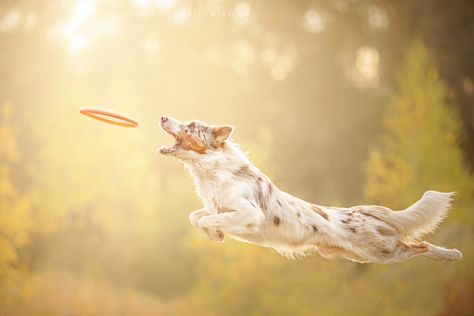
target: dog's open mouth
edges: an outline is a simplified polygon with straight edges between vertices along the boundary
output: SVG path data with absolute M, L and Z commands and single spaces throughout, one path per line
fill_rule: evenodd
M 163 154 L 168 154 L 176 151 L 178 147 L 182 144 L 183 141 L 182 138 L 168 131 L 169 134 L 173 136 L 176 140 L 176 141 L 174 144 L 170 145 L 164 145 L 160 147 L 160 153 Z

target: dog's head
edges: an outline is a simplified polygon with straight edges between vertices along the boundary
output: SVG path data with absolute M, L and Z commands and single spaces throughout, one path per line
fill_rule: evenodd
M 163 146 L 160 149 L 160 153 L 166 155 L 172 155 L 182 159 L 198 159 L 204 157 L 203 155 L 210 155 L 224 149 L 226 141 L 228 140 L 233 130 L 232 126 L 222 125 L 216 126 L 207 124 L 200 121 L 181 122 L 173 118 L 164 115 L 161 119 L 161 125 L 164 130 L 176 139 L 175 145 Z

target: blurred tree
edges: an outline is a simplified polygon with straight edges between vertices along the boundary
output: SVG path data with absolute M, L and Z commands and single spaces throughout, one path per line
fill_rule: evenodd
M 474 276 L 472 271 L 473 253 L 471 245 L 472 235 L 472 201 L 474 180 L 463 160 L 460 142 L 462 138 L 461 123 L 454 107 L 448 106 L 451 96 L 448 87 L 440 77 L 425 47 L 420 41 L 416 41 L 409 48 L 406 54 L 404 65 L 399 75 L 399 92 L 393 96 L 389 105 L 384 123 L 385 128 L 380 145 L 371 152 L 367 168 L 367 181 L 365 189 L 367 200 L 400 209 L 407 207 L 419 198 L 424 191 L 431 189 L 443 191 L 457 191 L 454 210 L 447 219 L 452 224 L 446 227 L 435 236 L 439 242 L 445 245 L 454 245 L 463 251 L 463 260 L 450 267 L 435 268 L 438 281 L 430 281 L 428 276 L 420 271 L 416 272 L 417 267 L 411 260 L 408 264 L 411 268 L 411 275 L 416 275 L 418 279 L 417 284 L 431 284 L 431 290 L 425 290 L 417 294 L 417 300 L 429 302 L 432 298 L 428 293 L 441 295 L 444 306 L 440 307 L 442 315 L 472 315 L 473 307 L 471 297 L 465 293 L 472 293 L 471 281 Z M 466 289 L 453 291 L 448 289 Z M 465 225 L 455 225 L 461 222 Z
M 404 208 L 419 198 L 424 191 L 431 189 L 443 191 L 459 191 L 460 195 L 459 200 L 465 203 L 466 199 L 472 191 L 472 179 L 463 161 L 462 152 L 459 146 L 461 138 L 461 124 L 454 108 L 448 106 L 451 96 L 448 87 L 440 77 L 425 47 L 421 42 L 417 41 L 408 50 L 403 68 L 399 77 L 399 92 L 392 97 L 384 122 L 385 130 L 382 136 L 381 145 L 371 152 L 368 164 L 368 176 L 366 190 L 366 196 L 372 202 L 391 205 L 396 208 Z
M 18 150 L 14 125 L 13 105 L 5 102 L 0 108 L 0 306 L 4 306 L 8 305 L 15 300 L 17 289 L 15 280 L 17 276 L 16 272 L 21 266 L 18 252 L 20 247 L 26 244 L 33 226 L 30 212 L 31 208 L 30 198 L 22 195 L 18 190 L 14 182 L 14 175 L 12 172 L 20 162 L 20 154 Z
M 461 146 L 465 154 L 466 161 L 470 168 L 474 168 L 474 58 L 474 45 L 472 45 L 474 36 L 474 2 L 467 0 L 446 1 L 442 0 L 408 1 L 370 0 L 366 2 L 379 5 L 387 12 L 390 22 L 390 26 L 384 34 L 384 50 L 383 54 L 386 66 L 387 79 L 392 80 L 392 73 L 397 71 L 397 65 L 403 52 L 399 47 L 406 47 L 415 38 L 421 38 L 429 50 L 433 59 L 439 67 L 440 74 L 449 84 L 452 89 L 455 101 L 452 105 L 459 111 L 464 137 L 461 141 Z

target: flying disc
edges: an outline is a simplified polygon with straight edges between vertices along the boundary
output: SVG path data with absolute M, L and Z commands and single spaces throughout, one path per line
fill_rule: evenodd
M 107 123 L 125 127 L 137 127 L 138 123 L 137 121 L 123 114 L 122 114 L 108 110 L 95 108 L 80 108 L 80 113 L 87 116 L 101 121 Z

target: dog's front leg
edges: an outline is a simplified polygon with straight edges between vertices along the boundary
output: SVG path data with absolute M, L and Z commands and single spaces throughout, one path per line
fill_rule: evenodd
M 207 210 L 203 208 L 192 212 L 189 215 L 189 219 L 192 225 L 201 233 L 209 238 L 210 240 L 215 241 L 223 241 L 224 239 L 224 234 L 219 230 L 212 228 L 213 229 L 202 227 L 199 224 L 199 220 L 204 216 L 209 216 L 210 214 Z
M 241 204 L 234 210 L 212 215 L 203 216 L 198 220 L 198 225 L 203 228 L 211 229 L 213 228 L 234 235 L 244 235 L 257 233 L 260 225 L 264 222 L 265 216 L 261 210 L 252 206 L 247 202 Z

